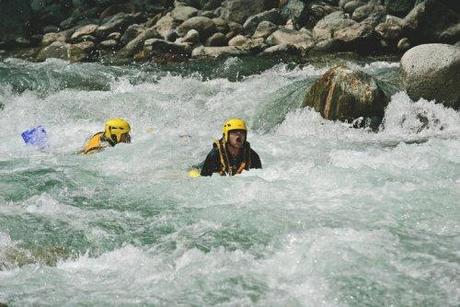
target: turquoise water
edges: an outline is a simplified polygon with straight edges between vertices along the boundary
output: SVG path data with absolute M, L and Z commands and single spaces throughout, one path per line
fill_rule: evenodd
M 122 305 L 327 306 L 458 306 L 460 302 L 460 114 L 429 101 L 411 101 L 399 87 L 397 62 L 347 62 L 378 78 L 392 98 L 386 112 L 382 130 L 378 133 L 350 128 L 349 124 L 325 121 L 311 109 L 298 109 L 305 89 L 334 63 L 274 64 L 264 60 L 231 58 L 223 61 L 163 67 L 153 66 L 112 67 L 95 64 L 71 64 L 56 60 L 36 64 L 9 58 L 0 63 L 0 183 L 0 302 L 13 306 L 44 305 Z M 251 129 L 248 139 L 261 158 L 264 168 L 244 173 L 237 177 L 187 178 L 185 169 L 204 158 L 211 147 L 212 139 L 219 137 L 222 122 L 233 115 L 246 118 Z M 75 154 L 89 135 L 102 129 L 105 119 L 117 116 L 127 117 L 132 126 L 133 144 L 121 144 L 96 155 L 82 156 Z M 22 131 L 40 124 L 47 127 L 50 147 L 41 151 L 25 146 L 19 136 Z

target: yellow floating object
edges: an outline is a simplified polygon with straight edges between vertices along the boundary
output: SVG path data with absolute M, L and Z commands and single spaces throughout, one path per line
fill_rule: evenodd
M 196 168 L 193 168 L 188 171 L 188 176 L 194 178 L 202 176 L 200 174 L 200 170 Z

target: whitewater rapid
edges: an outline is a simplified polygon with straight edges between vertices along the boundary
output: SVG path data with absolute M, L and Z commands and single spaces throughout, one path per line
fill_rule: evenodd
M 235 74 L 245 63 L 235 57 L 216 65 L 211 75 L 135 67 L 112 67 L 95 64 L 71 64 L 56 60 L 35 64 L 12 59 L 0 63 L 0 147 L 0 302 L 13 306 L 36 305 L 125 305 L 325 306 L 402 305 L 457 306 L 460 302 L 460 116 L 458 112 L 427 100 L 412 101 L 404 91 L 394 87 L 381 130 L 377 134 L 367 129 L 352 129 L 349 124 L 327 121 L 311 109 L 299 109 L 304 90 L 331 66 L 280 64 L 242 76 Z M 187 178 L 186 169 L 205 158 L 214 138 L 220 138 L 222 124 L 229 116 L 247 119 L 250 129 L 248 140 L 261 157 L 263 169 L 250 171 L 236 177 Z M 121 116 L 131 123 L 133 140 L 88 157 L 76 154 L 89 135 L 101 130 L 106 119 Z M 397 86 L 397 62 L 347 63 L 384 80 L 389 76 Z M 25 146 L 20 136 L 22 131 L 37 125 L 46 126 L 50 146 L 42 151 Z

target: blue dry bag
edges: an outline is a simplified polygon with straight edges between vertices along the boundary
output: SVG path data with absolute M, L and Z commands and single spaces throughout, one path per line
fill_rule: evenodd
M 21 135 L 24 141 L 27 145 L 31 145 L 36 146 L 40 148 L 43 148 L 47 146 L 47 136 L 46 131 L 43 126 L 38 126 L 25 131 L 21 134 Z

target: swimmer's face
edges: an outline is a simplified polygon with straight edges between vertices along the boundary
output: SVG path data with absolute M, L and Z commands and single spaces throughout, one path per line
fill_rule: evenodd
M 246 141 L 246 131 L 244 130 L 233 130 L 229 132 L 228 139 L 230 146 L 238 148 L 243 148 L 244 144 Z
M 129 133 L 125 133 L 121 135 L 120 139 L 120 143 L 131 143 L 131 137 Z

